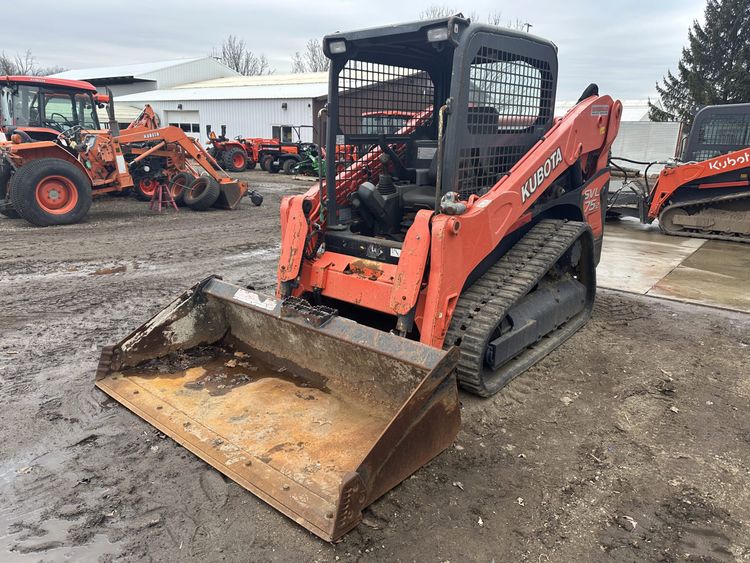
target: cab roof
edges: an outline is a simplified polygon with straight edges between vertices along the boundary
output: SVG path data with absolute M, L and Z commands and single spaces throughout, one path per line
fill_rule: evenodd
M 91 92 L 96 92 L 96 88 L 88 82 L 76 80 L 31 76 L 22 76 L 0 75 L 0 86 L 4 84 L 10 83 L 32 85 L 45 85 L 53 87 L 59 87 Z

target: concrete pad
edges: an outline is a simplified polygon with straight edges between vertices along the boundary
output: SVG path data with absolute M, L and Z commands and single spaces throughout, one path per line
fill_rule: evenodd
M 598 286 L 641 294 L 645 294 L 657 283 L 706 242 L 704 240 L 662 235 L 657 227 L 644 225 L 634 221 L 623 221 L 619 223 L 606 223 L 602 257 L 597 269 Z
M 750 313 L 750 248 L 746 244 L 669 236 L 661 233 L 656 226 L 643 225 L 634 220 L 624 220 L 619 223 L 607 223 L 601 262 L 597 269 L 597 278 L 599 287 Z
M 750 313 L 750 247 L 741 243 L 718 241 L 708 241 L 698 250 L 686 259 L 676 268 L 648 291 L 649 295 L 731 309 Z

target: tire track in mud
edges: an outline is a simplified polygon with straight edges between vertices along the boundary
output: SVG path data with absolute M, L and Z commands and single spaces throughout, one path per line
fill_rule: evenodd
M 10 221 L 0 221 L 0 231 L 16 237 L 10 253 L 0 255 L 0 276 L 4 290 L 4 309 L 12 313 L 0 320 L 0 415 L 3 466 L 0 493 L 0 553 L 31 560 L 64 558 L 91 559 L 128 551 L 122 539 L 138 537 L 142 529 L 162 528 L 165 502 L 152 502 L 154 472 L 167 481 L 175 478 L 169 464 L 158 461 L 168 449 L 178 459 L 187 459 L 184 452 L 93 387 L 93 377 L 101 346 L 116 341 L 208 274 L 216 273 L 235 283 L 271 286 L 264 278 L 272 277 L 278 254 L 278 198 L 272 194 L 265 209 L 244 204 L 238 211 L 142 217 L 137 210 L 142 204 L 129 200 L 113 200 L 97 210 L 113 219 L 94 217 L 89 223 L 58 229 L 7 228 Z M 196 504 L 184 513 L 198 516 L 207 512 Z M 208 478 L 209 491 L 218 492 L 215 474 Z M 192 471 L 205 467 L 191 458 Z M 175 533 L 183 542 L 189 543 L 190 535 Z M 135 216 L 117 217 L 134 211 Z

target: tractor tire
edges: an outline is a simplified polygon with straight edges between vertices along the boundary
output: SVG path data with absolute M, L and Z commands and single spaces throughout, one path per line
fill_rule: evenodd
M 134 181 L 133 192 L 136 198 L 140 201 L 151 201 L 152 197 L 158 186 L 158 182 L 151 178 L 142 178 Z
M 209 176 L 201 176 L 193 181 L 189 188 L 185 193 L 183 198 L 185 205 L 196 211 L 204 211 L 209 209 L 217 200 L 220 194 L 221 189 L 217 181 Z
M 48 226 L 78 223 L 87 215 L 92 202 L 91 183 L 85 173 L 71 163 L 57 158 L 43 158 L 28 162 L 17 170 L 10 183 L 10 192 L 12 206 L 19 216 L 36 226 L 44 227 Z
M 182 206 L 186 205 L 184 199 L 186 193 L 195 180 L 195 176 L 188 172 L 180 172 L 171 177 L 168 185 L 171 193 L 177 206 Z
M 274 173 L 274 174 L 279 172 L 279 166 L 275 162 L 274 157 L 269 155 L 264 158 L 263 162 L 265 170 L 270 173 Z
M 235 147 L 225 152 L 223 156 L 223 164 L 224 169 L 233 172 L 239 172 L 244 171 L 247 165 L 247 155 L 243 149 Z
M 249 170 L 253 170 L 255 169 L 257 164 L 256 162 L 252 157 L 248 156 L 247 161 L 246 169 Z
M 291 158 L 288 158 L 283 161 L 282 166 L 283 172 L 287 175 L 292 175 L 294 167 L 299 163 L 295 159 Z
M 0 164 L 0 215 L 4 216 L 11 219 L 21 218 L 12 206 L 4 207 L 10 202 L 6 202 L 7 191 L 10 184 L 11 172 L 10 167 Z
M 268 171 L 267 166 L 267 156 L 265 156 L 261 153 L 259 158 L 261 171 L 262 170 L 267 172 Z

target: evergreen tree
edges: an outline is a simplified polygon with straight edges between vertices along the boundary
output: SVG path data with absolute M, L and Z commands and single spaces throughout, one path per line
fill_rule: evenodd
M 661 101 L 661 107 L 649 102 L 649 116 L 652 121 L 682 121 L 690 125 L 696 111 L 704 106 L 734 103 L 750 102 L 750 0 L 708 0 L 705 12 L 705 24 L 701 25 L 695 20 L 688 34 L 688 45 L 683 48 L 676 74 L 668 71 L 661 84 L 655 85 Z

